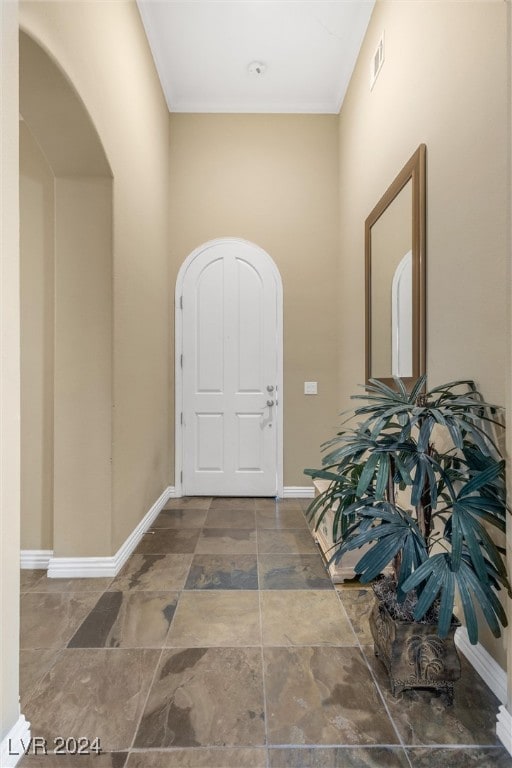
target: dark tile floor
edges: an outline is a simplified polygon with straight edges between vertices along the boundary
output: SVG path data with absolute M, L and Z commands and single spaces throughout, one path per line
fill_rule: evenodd
M 48 580 L 42 571 L 22 571 L 21 624 L 21 711 L 32 724 L 32 735 L 45 738 L 51 751 L 57 738 L 82 738 L 81 748 L 87 751 L 87 740 L 99 739 L 103 754 L 56 757 L 51 755 L 27 756 L 19 765 L 46 768 L 270 768 L 467 768 L 512 768 L 512 760 L 494 735 L 499 702 L 464 659 L 464 677 L 456 686 L 454 706 L 449 706 L 441 696 L 426 692 L 405 692 L 396 699 L 390 694 L 385 671 L 374 657 L 367 622 L 372 593 L 356 584 L 333 588 L 302 514 L 307 502 L 296 500 L 186 498 L 170 501 L 116 579 Z

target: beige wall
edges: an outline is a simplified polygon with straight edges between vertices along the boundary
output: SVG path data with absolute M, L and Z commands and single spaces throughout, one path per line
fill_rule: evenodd
M 310 484 L 302 472 L 305 467 L 319 465 L 319 444 L 330 435 L 335 424 L 338 400 L 336 366 L 338 354 L 337 229 L 338 170 L 337 165 L 337 116 L 215 115 L 171 115 L 171 192 L 170 213 L 172 286 L 182 261 L 197 247 L 212 238 L 234 236 L 254 242 L 268 252 L 281 272 L 284 294 L 284 486 L 302 486 Z M 304 380 L 318 380 L 318 396 L 303 396 Z
M 18 112 L 18 48 L 17 7 L 15 3 L 1 2 L 0 7 L 0 90 L 2 97 L 0 117 L 0 395 L 1 430 L 0 435 L 0 599 L 1 611 L 0 634 L 0 742 L 17 722 L 19 715 L 18 661 L 19 657 L 19 584 L 20 436 L 19 352 L 20 334 L 19 275 Z
M 21 464 L 21 549 L 38 549 L 49 550 L 53 548 L 53 409 L 54 387 L 54 221 L 55 207 L 53 174 L 40 148 L 25 123 L 20 121 L 20 286 L 21 308 Z
M 66 556 L 79 546 L 82 555 L 107 556 L 111 554 L 112 436 L 112 185 L 111 179 L 77 178 L 60 178 L 55 182 L 55 296 L 54 515 L 54 556 Z
M 338 294 L 342 305 L 340 359 L 341 400 L 346 401 L 364 374 L 364 220 L 382 194 L 420 143 L 427 145 L 427 366 L 430 385 L 458 378 L 475 378 L 487 399 L 505 405 L 509 337 L 506 320 L 507 295 L 506 262 L 509 243 L 509 210 L 505 203 L 507 196 L 508 121 L 506 4 L 499 1 L 433 3 L 421 0 L 410 2 L 377 2 L 340 117 L 340 211 L 342 268 Z M 369 87 L 370 61 L 383 30 L 385 34 L 385 62 L 372 92 Z M 508 635 L 496 642 L 483 627 L 481 641 L 504 668 Z
M 104 152 L 88 114 L 75 90 L 50 57 L 27 34 L 20 34 L 20 111 L 23 117 L 20 162 L 22 184 L 20 199 L 21 229 L 21 274 L 22 331 L 21 338 L 22 498 L 21 521 L 24 548 L 52 549 L 55 555 L 79 554 L 110 555 L 111 549 L 112 383 L 112 180 Z
M 99 356 L 111 355 L 112 380 L 111 389 L 112 420 L 111 437 L 96 432 L 93 440 L 100 439 L 102 456 L 106 456 L 106 441 L 111 440 L 111 478 L 99 470 L 99 485 L 93 485 L 92 477 L 69 477 L 63 496 L 67 532 L 56 554 L 67 556 L 114 554 L 169 483 L 168 348 L 169 328 L 168 246 L 168 113 L 135 2 L 113 3 L 67 2 L 27 2 L 20 5 L 20 25 L 53 56 L 79 95 L 95 127 L 113 175 L 113 236 L 111 277 L 105 274 L 106 286 L 112 288 L 113 328 L 104 327 L 107 346 L 112 341 L 111 354 L 103 346 Z M 92 452 L 93 443 L 86 445 L 90 427 L 76 418 L 67 423 L 63 446 Z M 89 395 L 95 402 L 97 423 L 107 417 L 105 400 L 108 375 L 105 365 L 98 388 L 92 382 Z M 79 372 L 77 346 L 66 387 L 77 385 L 71 379 Z M 88 502 L 74 504 L 89 482 Z M 99 360 L 95 354 L 90 362 L 83 356 L 82 363 L 95 367 Z M 82 252 L 83 278 L 87 278 L 86 254 Z M 84 174 L 84 168 L 78 167 L 71 175 Z M 80 259 L 79 250 L 73 247 L 75 258 Z M 86 141 L 94 141 L 89 130 Z M 97 341 L 102 331 L 96 327 Z M 86 205 L 93 205 L 94 194 Z M 84 536 L 85 524 L 90 532 Z

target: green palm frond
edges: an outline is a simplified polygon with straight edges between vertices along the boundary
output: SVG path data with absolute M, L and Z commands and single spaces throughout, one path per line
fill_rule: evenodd
M 511 595 L 503 548 L 494 541 L 489 526 L 504 533 L 507 518 L 505 468 L 494 432 L 503 428 L 501 407 L 486 402 L 472 380 L 453 381 L 427 390 L 424 375 L 408 390 L 403 381 L 395 378 L 393 387 L 378 380 L 370 380 L 363 393 L 353 395 L 355 409 L 343 412 L 343 429 L 321 447 L 324 453 L 322 469 L 304 471 L 311 477 L 327 480 L 330 486 L 309 506 L 308 515 L 318 526 L 329 510 L 334 510 L 332 561 L 339 561 L 349 551 L 366 548 L 355 568 L 362 582 L 372 581 L 390 564 L 394 566 L 398 597 L 401 601 L 410 590 L 417 592 L 416 618 L 421 619 L 435 602 L 439 609 L 439 633 L 443 636 L 448 632 L 458 591 L 471 643 L 478 640 L 477 604 L 494 634 L 499 634 L 500 626 L 506 626 L 506 616 L 496 594 L 502 587 Z M 407 493 L 411 505 L 404 508 L 397 500 L 399 491 Z
M 503 607 L 489 583 L 482 583 L 469 560 L 461 559 L 458 569 L 454 567 L 449 553 L 443 553 L 432 556 L 424 562 L 419 567 L 403 584 L 403 590 L 417 589 L 424 585 L 416 607 L 414 616 L 416 620 L 420 620 L 439 596 L 441 600 L 438 628 L 441 637 L 445 637 L 450 627 L 456 586 L 459 592 L 469 637 L 472 644 L 478 641 L 478 625 L 473 602 L 475 598 L 491 630 L 496 637 L 500 637 L 500 622 L 503 627 L 507 627 L 507 618 Z

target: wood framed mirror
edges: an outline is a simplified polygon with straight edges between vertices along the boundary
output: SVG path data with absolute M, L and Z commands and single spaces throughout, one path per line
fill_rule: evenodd
M 365 296 L 366 318 L 366 383 L 373 377 L 393 386 L 393 376 L 399 376 L 408 387 L 426 371 L 426 146 L 422 143 L 385 192 L 365 221 Z

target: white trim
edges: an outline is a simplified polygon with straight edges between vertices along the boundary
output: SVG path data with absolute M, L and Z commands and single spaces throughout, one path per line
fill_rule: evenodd
M 17 721 L 7 734 L 0 744 L 0 764 L 1 768 L 14 768 L 25 753 L 30 743 L 31 734 L 30 729 L 30 724 L 21 713 Z
M 455 634 L 455 641 L 457 646 L 502 704 L 505 704 L 507 700 L 507 674 L 479 642 L 475 645 L 470 643 L 466 627 L 459 627 Z
M 201 102 L 187 102 L 183 100 L 178 100 L 168 103 L 169 113 L 197 113 L 256 114 L 262 113 L 271 114 L 339 114 L 338 99 L 326 101 L 303 103 L 276 104 L 271 102 L 248 106 L 246 102 L 227 102 L 223 104 L 213 104 L 207 101 Z
M 278 494 L 278 498 L 313 498 L 315 494 L 314 493 L 314 486 L 286 486 L 282 488 L 282 493 Z M 182 496 L 184 494 L 178 494 L 177 491 L 173 495 L 177 498 Z
M 121 546 L 114 556 L 108 557 L 51 557 L 47 574 L 49 578 L 112 577 L 116 576 L 141 539 L 145 531 L 149 528 L 168 500 L 176 495 L 174 487 L 168 487 L 154 504 Z
M 315 494 L 314 493 L 314 486 L 288 486 L 283 488 L 282 498 L 313 498 Z
M 117 573 L 116 560 L 115 556 L 98 557 L 53 557 L 50 561 L 47 573 L 48 578 L 89 578 L 114 577 Z
M 53 550 L 21 550 L 20 557 L 20 565 L 21 569 L 42 569 L 46 570 L 48 568 L 50 560 L 53 556 Z
M 176 495 L 180 498 L 183 494 L 181 479 L 183 467 L 183 426 L 181 422 L 181 415 L 183 408 L 183 376 L 180 362 L 183 351 L 182 336 L 182 309 L 180 303 L 185 275 L 192 262 L 201 254 L 208 249 L 219 245 L 235 243 L 251 246 L 262 254 L 270 264 L 275 276 L 278 308 L 277 315 L 277 383 L 280 407 L 276 409 L 277 443 L 277 495 L 282 498 L 284 494 L 283 481 L 283 469 L 284 465 L 283 454 L 283 404 L 284 397 L 283 374 L 283 289 L 282 280 L 278 267 L 270 255 L 266 251 L 256 244 L 241 238 L 231 237 L 224 237 L 215 239 L 202 244 L 191 253 L 182 263 L 176 280 L 175 297 L 175 479 Z
M 512 716 L 503 704 L 499 709 L 497 720 L 496 733 L 506 749 L 512 756 Z

